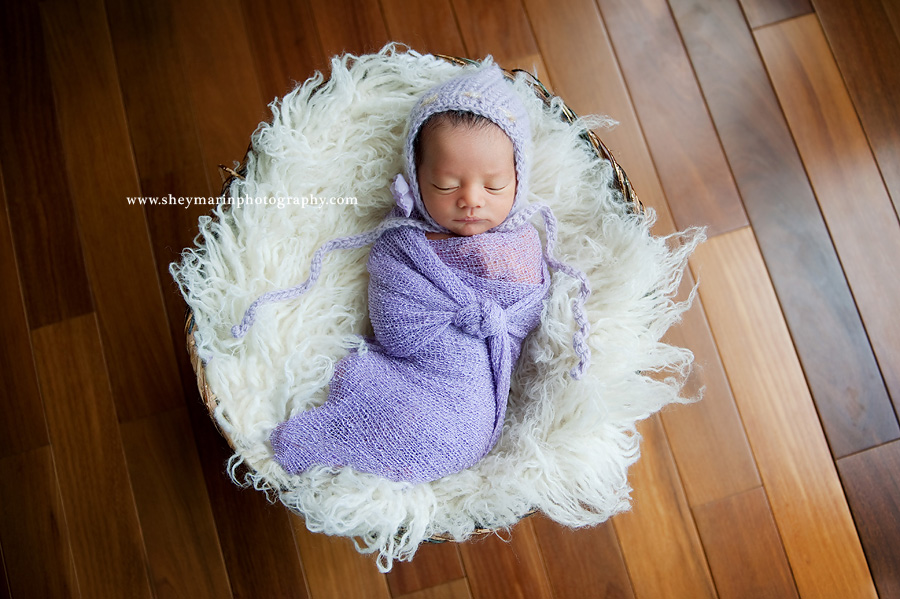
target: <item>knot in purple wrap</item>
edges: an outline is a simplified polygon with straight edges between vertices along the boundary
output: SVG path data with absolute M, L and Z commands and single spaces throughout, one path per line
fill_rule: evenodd
M 453 320 L 454 325 L 467 334 L 480 339 L 496 336 L 507 332 L 506 314 L 503 309 L 495 302 L 489 298 L 480 298 L 477 302 L 466 305 L 457 312 Z

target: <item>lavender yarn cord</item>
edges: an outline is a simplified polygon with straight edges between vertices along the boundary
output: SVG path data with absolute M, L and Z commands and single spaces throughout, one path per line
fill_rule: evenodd
M 542 204 L 532 204 L 519 211 L 500 226 L 497 230 L 511 230 L 523 224 L 531 218 L 536 212 L 540 212 L 543 218 L 547 237 L 544 255 L 548 266 L 565 274 L 579 281 L 581 285 L 579 297 L 574 300 L 572 305 L 573 317 L 578 327 L 573 336 L 573 346 L 579 357 L 579 364 L 570 371 L 570 375 L 575 379 L 580 379 L 590 364 L 591 352 L 587 344 L 587 340 L 590 332 L 590 325 L 587 319 L 584 306 L 591 293 L 590 282 L 582 271 L 556 259 L 553 253 L 557 239 L 558 226 L 556 218 L 549 206 Z
M 428 225 L 405 218 L 393 218 L 389 217 L 373 230 L 354 235 L 332 239 L 326 242 L 317 249 L 311 261 L 310 274 L 305 282 L 290 288 L 266 292 L 257 298 L 246 310 L 240 323 L 232 327 L 231 333 L 234 338 L 243 338 L 254 323 L 257 309 L 265 304 L 298 298 L 306 292 L 319 278 L 324 257 L 328 253 L 336 249 L 355 249 L 371 244 L 381 236 L 385 231 L 402 226 L 411 226 L 425 230 L 432 230 Z

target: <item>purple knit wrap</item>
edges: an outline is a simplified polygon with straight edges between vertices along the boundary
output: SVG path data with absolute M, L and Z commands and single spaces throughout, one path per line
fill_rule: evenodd
M 277 461 L 289 472 L 301 472 L 313 465 L 345 466 L 398 481 L 417 483 L 433 480 L 475 465 L 495 444 L 502 430 L 512 370 L 517 360 L 524 337 L 539 324 L 543 302 L 549 287 L 549 278 L 536 229 L 527 224 L 513 231 L 429 241 L 421 230 L 405 227 L 386 231 L 373 246 L 369 258 L 369 311 L 375 334 L 364 353 L 352 352 L 337 364 L 326 404 L 302 413 L 279 425 L 270 437 Z

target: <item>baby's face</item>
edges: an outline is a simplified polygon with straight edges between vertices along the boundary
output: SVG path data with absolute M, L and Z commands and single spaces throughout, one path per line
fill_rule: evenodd
M 516 174 L 512 141 L 497 125 L 473 126 L 439 123 L 433 127 L 422 131 L 420 160 L 417 169 L 418 182 L 424 206 L 434 221 L 456 235 L 469 236 L 482 233 L 502 223 L 510 212 L 515 198 L 516 186 Z

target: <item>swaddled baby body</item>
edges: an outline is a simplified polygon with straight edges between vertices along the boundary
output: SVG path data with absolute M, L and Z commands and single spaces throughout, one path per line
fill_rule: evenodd
M 288 472 L 300 473 L 314 465 L 345 466 L 395 480 L 421 484 L 475 465 L 496 444 L 502 430 L 512 372 L 526 335 L 539 324 L 550 278 L 537 231 L 523 218 L 513 219 L 527 192 L 529 131 L 528 117 L 522 102 L 497 66 L 489 65 L 455 78 L 424 93 L 411 114 L 405 151 L 406 178 L 399 174 L 391 188 L 398 203 L 375 240 L 369 256 L 369 313 L 375 335 L 364 352 L 352 352 L 337 364 L 325 404 L 296 415 L 274 429 L 270 439 L 277 460 Z

